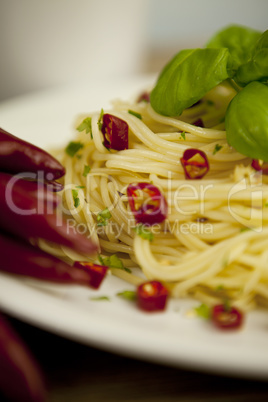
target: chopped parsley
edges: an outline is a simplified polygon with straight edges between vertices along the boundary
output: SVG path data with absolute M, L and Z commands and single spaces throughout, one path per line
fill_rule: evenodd
M 91 169 L 91 167 L 87 165 L 84 165 L 83 175 L 85 178 L 90 171 Z
M 186 135 L 185 131 L 184 131 L 180 133 L 181 138 L 184 140 L 186 140 Z
M 98 213 L 97 218 L 97 226 L 107 226 L 108 222 L 108 221 L 112 216 L 108 208 L 105 208 L 105 209 Z
M 107 296 L 97 296 L 95 297 L 91 297 L 90 300 L 97 301 L 110 301 L 110 298 Z
M 218 144 L 216 144 L 214 150 L 213 151 L 213 155 L 214 155 L 221 150 L 223 146 Z
M 139 224 L 133 228 L 136 233 L 137 234 L 144 239 L 151 241 L 149 242 L 153 241 L 154 237 L 153 233 L 144 225 L 143 224 Z
M 124 270 L 129 273 L 131 273 L 131 270 L 128 268 L 124 267 L 123 262 L 118 258 L 116 254 L 115 254 L 108 257 L 101 257 L 100 255 L 98 256 L 99 260 L 102 265 L 107 266 L 111 268 L 115 268 Z
M 76 129 L 80 132 L 84 131 L 85 129 L 86 133 L 86 134 L 90 133 L 92 137 L 92 130 L 91 121 L 91 117 L 86 117 L 80 124 Z
M 80 200 L 78 196 L 78 191 L 76 190 L 72 190 L 72 194 L 75 208 L 79 208 L 78 207 L 80 204 Z
M 128 113 L 140 119 L 141 121 L 142 119 L 142 115 L 139 113 L 132 110 L 128 110 Z
M 80 142 L 75 142 L 71 141 L 67 146 L 65 149 L 65 151 L 69 156 L 73 157 L 78 151 L 84 147 L 84 145 Z
M 127 300 L 133 301 L 136 300 L 136 291 L 124 290 L 126 291 L 124 291 L 117 293 L 117 296 L 121 297 Z
M 103 118 L 104 112 L 102 108 L 100 114 L 98 121 L 98 127 L 100 131 L 102 130 L 103 122 Z
M 216 105 L 214 104 L 216 103 L 212 100 L 208 99 L 207 101 L 207 105 L 212 106 Z
M 80 186 L 76 186 L 76 188 L 80 189 L 84 189 L 86 187 L 82 185 L 78 185 Z
M 211 311 L 210 307 L 203 303 L 201 305 L 195 308 L 195 311 L 199 317 L 206 319 L 209 319 L 211 315 Z

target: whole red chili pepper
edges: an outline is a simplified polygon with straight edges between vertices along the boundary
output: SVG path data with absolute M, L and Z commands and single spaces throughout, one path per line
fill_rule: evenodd
M 0 228 L 9 233 L 27 240 L 35 238 L 39 238 L 75 249 L 75 250 L 84 254 L 89 254 L 97 251 L 97 247 L 92 241 L 76 231 L 75 227 L 68 225 L 68 222 L 62 218 L 59 222 L 57 214 L 53 211 L 48 210 L 41 205 L 41 209 L 38 204 L 38 200 L 33 197 L 30 193 L 19 191 L 14 186 L 9 193 L 7 186 L 0 179 Z
M 12 173 L 27 172 L 32 172 L 36 173 L 39 171 L 43 171 L 48 180 L 56 179 L 64 175 L 65 171 L 64 167 L 53 157 L 50 154 L 36 146 L 17 137 L 0 128 L 0 170 L 3 171 Z
M 7 173 L 0 172 L 0 190 L 5 189 L 6 202 L 10 201 L 15 204 L 20 203 L 21 197 L 25 197 L 30 198 L 32 202 L 27 206 L 30 208 L 37 203 L 41 202 L 46 206 L 51 207 L 51 209 L 55 208 L 60 202 L 60 198 L 56 195 L 51 192 L 55 190 L 54 184 L 57 182 L 50 183 L 46 183 L 27 180 L 24 179 L 25 175 L 18 175 L 12 176 L 11 174 Z
M 21 275 L 52 282 L 87 285 L 85 286 L 91 286 L 92 276 L 87 270 L 78 269 L 69 265 L 55 257 L 46 253 L 38 248 L 20 240 L 12 237 L 6 234 L 0 233 L 0 246 L 1 252 L 0 271 L 4 271 L 13 274 Z
M 209 170 L 209 163 L 206 154 L 202 151 L 197 149 L 191 148 L 185 150 L 183 156 L 180 160 L 183 168 L 184 170 L 186 180 L 187 179 L 200 179 L 204 177 Z
M 168 291 L 162 283 L 158 281 L 149 281 L 142 284 L 138 286 L 137 291 L 137 301 L 138 305 L 142 310 L 149 311 L 160 311 L 165 309 L 168 296 Z
M 44 380 L 39 367 L 37 363 L 26 346 L 19 337 L 12 329 L 3 316 L 0 315 L 0 390 L 8 399 L 8 401 L 19 402 L 44 402 L 46 394 Z
M 166 219 L 168 211 L 168 206 L 165 197 L 157 187 L 149 183 L 145 183 L 141 182 L 136 184 L 130 184 L 127 189 L 128 201 L 132 212 L 134 216 L 136 221 L 143 224 L 151 225 L 163 222 Z
M 120 150 L 128 149 L 128 124 L 123 120 L 117 117 L 110 114 L 104 114 L 103 117 L 102 131 L 104 138 L 104 146 L 109 149 Z

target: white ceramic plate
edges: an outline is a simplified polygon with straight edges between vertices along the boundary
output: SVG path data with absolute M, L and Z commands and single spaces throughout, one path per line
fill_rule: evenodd
M 268 314 L 258 311 L 248 315 L 243 329 L 235 332 L 221 332 L 215 329 L 206 322 L 196 318 L 190 318 L 187 314 L 192 301 L 171 300 L 165 313 L 146 314 L 137 309 L 133 303 L 117 298 L 116 292 L 132 288 L 120 279 L 110 276 L 103 284 L 100 290 L 96 291 L 84 287 L 70 286 L 48 285 L 33 281 L 23 280 L 4 274 L 0 274 L 0 306 L 2 310 L 16 317 L 50 331 L 83 343 L 130 356 L 170 365 L 250 378 L 268 379 Z M 49 90 L 19 98 L 0 104 L 0 126 L 16 135 L 43 147 L 65 144 L 73 137 L 72 124 L 77 114 L 100 109 L 109 105 L 109 101 L 118 97 L 128 99 L 153 82 L 153 77 L 133 77 L 112 82 L 90 82 L 78 84 L 74 86 Z M 110 301 L 92 301 L 92 296 L 109 295 Z

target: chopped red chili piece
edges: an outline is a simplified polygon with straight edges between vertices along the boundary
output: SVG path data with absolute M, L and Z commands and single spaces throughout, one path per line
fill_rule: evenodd
M 252 168 L 253 168 L 257 171 L 261 171 L 264 175 L 268 175 L 268 162 L 265 162 L 261 160 L 255 159 L 253 159 L 251 164 Z
M 183 168 L 184 170 L 186 180 L 187 179 L 200 179 L 205 176 L 205 175 L 209 170 L 209 163 L 206 155 L 203 151 L 196 149 L 191 148 L 186 150 L 185 149 L 183 156 L 180 160 Z
M 204 124 L 202 119 L 200 118 L 198 119 L 194 122 L 192 124 L 199 127 L 204 128 Z
M 135 184 L 130 184 L 127 189 L 128 200 L 131 210 L 134 215 L 136 222 L 138 223 L 150 225 L 163 222 L 167 216 L 168 208 L 166 200 L 164 196 L 159 189 L 155 186 L 151 184 L 147 183 L 139 183 Z
M 212 310 L 212 322 L 218 327 L 222 329 L 233 329 L 238 328 L 242 325 L 243 319 L 243 313 L 238 310 L 237 308 L 233 307 L 229 308 L 222 304 L 220 305 L 216 305 Z
M 153 311 L 160 311 L 165 309 L 167 301 L 168 295 L 168 291 L 162 283 L 158 281 L 149 281 L 142 284 L 138 286 L 137 291 L 137 302 L 139 307 L 143 310 L 152 312 Z
M 147 102 L 149 103 L 150 101 L 150 93 L 148 92 L 145 92 L 141 93 L 137 100 L 137 103 L 144 102 L 142 101 Z
M 85 271 L 89 274 L 90 277 L 89 281 L 89 285 L 96 289 L 98 289 L 106 274 L 109 268 L 106 266 L 96 264 L 89 262 L 85 262 L 77 261 L 74 263 L 74 267 L 79 268 Z
M 120 150 L 128 149 L 128 124 L 123 120 L 115 116 L 108 114 L 104 114 L 103 117 L 102 132 L 104 136 L 104 146 L 109 149 Z

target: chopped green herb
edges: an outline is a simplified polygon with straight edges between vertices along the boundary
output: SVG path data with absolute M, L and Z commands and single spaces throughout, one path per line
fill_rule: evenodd
M 86 177 L 89 172 L 90 172 L 91 168 L 90 166 L 86 165 L 84 165 L 84 167 L 83 176 Z
M 114 254 L 109 257 L 101 257 L 101 255 L 98 256 L 98 258 L 101 264 L 105 266 L 107 266 L 111 268 L 115 268 L 124 270 L 129 273 L 131 273 L 131 270 L 128 268 L 124 267 L 123 263 L 122 262 L 117 256 L 118 255 Z
M 226 298 L 223 302 L 224 310 L 227 312 L 231 310 L 231 308 L 230 301 L 227 299 Z
M 100 131 L 102 130 L 103 122 L 103 118 L 104 112 L 102 108 L 101 111 L 98 121 L 98 127 Z
M 92 136 L 92 134 L 91 117 L 86 117 L 80 124 L 76 129 L 80 132 L 84 131 L 85 130 L 87 135 L 89 132 Z
M 77 154 L 76 157 L 77 159 L 81 159 L 82 157 L 82 155 L 81 154 Z
M 207 100 L 207 105 L 212 106 L 216 105 L 215 104 L 215 102 L 211 100 Z
M 71 141 L 67 146 L 65 149 L 65 151 L 69 156 L 73 157 L 78 151 L 84 147 L 84 145 L 80 142 L 75 142 Z
M 241 234 L 242 233 L 253 229 L 250 228 L 248 227 L 244 227 L 240 229 Z
M 82 186 L 76 186 L 76 188 L 80 189 L 84 189 L 86 187 L 84 186 L 80 185 Z
M 97 301 L 110 301 L 110 298 L 106 296 L 96 296 L 98 297 L 94 297 L 90 298 L 90 300 Z
M 180 133 L 182 139 L 185 140 L 186 140 L 186 135 L 185 131 L 184 131 Z
M 112 216 L 108 208 L 105 208 L 104 210 L 98 213 L 97 218 L 97 226 L 107 226 L 108 222 L 108 221 Z
M 75 208 L 77 208 L 80 204 L 80 200 L 78 196 L 78 191 L 76 190 L 72 190 L 72 192 L 74 203 Z
M 195 311 L 199 317 L 206 319 L 209 319 L 211 315 L 211 311 L 210 307 L 205 304 L 202 303 L 201 305 L 195 308 Z
M 220 291 L 219 292 L 223 290 L 224 290 L 224 286 L 221 284 L 222 285 L 218 285 L 216 288 L 216 291 Z
M 140 119 L 141 121 L 142 119 L 142 115 L 139 113 L 132 110 L 128 110 L 128 113 Z
M 130 300 L 132 301 L 136 299 L 136 291 L 124 290 L 126 291 L 124 291 L 117 293 L 117 296 L 121 297 L 125 299 Z
M 136 233 L 137 234 L 144 239 L 151 241 L 153 241 L 154 237 L 153 233 L 144 225 L 143 224 L 139 224 L 133 228 Z
M 223 146 L 218 144 L 216 144 L 214 150 L 213 151 L 213 155 L 214 155 L 221 150 Z

